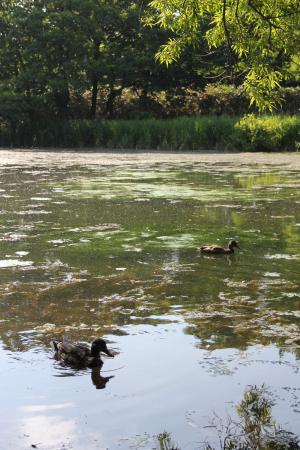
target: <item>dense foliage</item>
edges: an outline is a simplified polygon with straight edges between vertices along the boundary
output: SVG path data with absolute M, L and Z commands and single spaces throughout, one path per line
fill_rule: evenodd
M 242 118 L 231 116 L 223 115 L 219 116 L 193 117 L 184 117 L 172 119 L 116 120 L 72 120 L 57 122 L 51 122 L 46 126 L 33 130 L 25 123 L 21 123 L 14 127 L 2 124 L 0 128 L 0 146 L 33 147 L 95 147 L 104 149 L 171 150 L 183 151 L 190 150 L 196 151 L 201 150 L 256 151 L 295 151 L 300 150 L 300 116 L 261 116 L 249 115 Z
M 203 41 L 206 45 L 208 52 L 220 51 L 226 54 L 227 66 L 221 75 L 232 80 L 240 79 L 252 102 L 256 103 L 259 109 L 272 109 L 279 100 L 276 90 L 284 79 L 294 78 L 296 70 L 299 77 L 300 25 L 300 11 L 299 0 L 153 0 L 151 4 L 155 11 L 147 21 L 151 24 L 159 24 L 162 28 L 171 30 L 174 34 L 161 49 L 159 55 L 160 60 L 168 64 L 179 58 L 187 45 L 199 46 L 203 47 Z
M 97 118 L 114 119 L 142 119 L 215 114 L 240 115 L 258 110 L 255 104 L 248 108 L 253 99 L 260 108 L 274 105 L 273 89 L 289 77 L 290 86 L 283 89 L 281 111 L 292 115 L 299 112 L 299 84 L 297 52 L 299 48 L 299 20 L 295 1 L 261 0 L 261 7 L 256 1 L 236 0 L 211 1 L 185 0 L 152 1 L 130 0 L 3 0 L 0 4 L 0 139 L 2 145 L 95 145 L 125 148 L 161 148 L 188 149 L 223 146 L 223 138 L 216 136 L 210 143 L 193 131 L 181 141 L 178 136 L 186 133 L 179 130 L 186 120 L 165 123 L 152 121 L 147 126 L 143 123 L 137 126 L 134 122 L 103 124 L 88 122 Z M 168 63 L 176 59 L 176 63 L 169 66 L 160 63 L 155 56 L 160 49 L 160 60 Z M 286 140 L 276 137 L 280 148 L 287 148 Z M 125 130 L 117 144 L 114 136 L 121 128 Z M 216 123 L 218 128 L 221 121 L 207 119 L 206 123 Z M 257 148 L 251 137 L 248 147 Z M 227 148 L 235 148 L 231 141 L 226 143 Z M 155 135 L 156 131 L 162 139 L 159 143 Z M 190 120 L 188 127 L 199 122 Z M 295 148 L 295 140 L 287 146 Z M 272 10 L 272 14 L 267 11 L 267 3 Z M 133 134 L 128 136 L 129 128 Z
M 153 91 L 168 90 L 191 85 L 200 86 L 203 81 L 197 70 L 198 64 L 196 56 L 192 51 L 187 52 L 178 65 L 170 70 L 155 61 L 155 53 L 168 36 L 168 32 L 144 27 L 140 19 L 148 2 L 121 0 L 5 0 L 0 3 L 0 60 L 1 64 L 0 85 L 0 118 L 15 123 L 26 122 L 29 127 L 43 126 L 51 118 L 62 119 L 78 117 L 94 118 L 97 113 L 100 99 L 103 106 L 102 113 L 107 117 L 114 117 L 114 101 L 127 87 L 138 95 L 141 104 L 146 104 L 148 94 Z

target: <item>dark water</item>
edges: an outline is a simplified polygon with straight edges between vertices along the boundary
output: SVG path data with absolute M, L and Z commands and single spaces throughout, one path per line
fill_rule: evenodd
M 247 385 L 265 383 L 275 395 L 274 417 L 292 432 L 299 432 L 300 406 L 299 358 L 300 354 L 300 232 L 300 155 L 166 155 L 116 155 L 2 152 L 0 156 L 0 333 L 1 342 L 0 376 L 2 392 L 0 448 L 25 449 L 34 444 L 43 449 L 101 449 L 156 448 L 155 435 L 166 430 L 172 433 L 174 440 L 185 449 L 199 448 L 201 442 L 215 439 L 215 429 L 208 427 L 215 412 L 221 417 L 235 414 L 234 404 L 240 399 Z M 116 354 L 114 359 L 105 358 L 101 376 L 113 376 L 103 389 L 97 389 L 90 370 L 77 372 L 63 367 L 53 360 L 49 344 L 50 339 L 65 334 L 73 339 L 90 341 L 96 336 L 104 336 Z M 239 239 L 241 249 L 232 256 L 214 257 L 201 255 L 198 249 L 204 243 L 226 244 L 229 238 Z

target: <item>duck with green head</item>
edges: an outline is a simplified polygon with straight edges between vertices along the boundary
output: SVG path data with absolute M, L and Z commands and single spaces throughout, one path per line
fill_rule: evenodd
M 54 340 L 51 342 L 54 353 L 55 359 L 56 359 L 68 365 L 76 367 L 94 367 L 102 365 L 103 363 L 101 359 L 101 352 L 111 357 L 115 356 L 108 350 L 105 340 L 101 338 L 96 339 L 92 342 L 90 346 L 88 344 L 80 342 L 72 343 L 68 342 L 64 337 L 62 341 Z

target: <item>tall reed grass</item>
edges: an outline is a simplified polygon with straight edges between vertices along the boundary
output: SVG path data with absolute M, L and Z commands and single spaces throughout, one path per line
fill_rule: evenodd
M 243 117 L 215 116 L 184 117 L 172 119 L 116 120 L 73 120 L 61 123 L 55 122 L 40 126 L 30 126 L 23 123 L 18 125 L 0 124 L 0 145 L 14 147 L 58 147 L 112 149 L 124 150 L 199 151 L 209 150 L 228 151 L 295 151 L 300 150 L 300 116 L 277 115 L 263 116 L 248 115 Z

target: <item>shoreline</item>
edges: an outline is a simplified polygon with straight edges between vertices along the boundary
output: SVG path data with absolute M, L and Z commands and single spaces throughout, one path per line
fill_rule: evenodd
M 300 152 L 258 152 L 254 154 L 253 152 L 229 152 L 207 151 L 203 152 L 156 151 L 149 150 L 139 151 L 130 150 L 126 151 L 94 149 L 88 149 L 84 148 L 75 150 L 71 148 L 60 150 L 56 148 L 20 149 L 10 149 L 0 148 L 0 166 L 16 165 L 20 166 L 37 165 L 50 167 L 59 165 L 72 166 L 76 164 L 97 165 L 135 165 L 158 164 L 175 164 L 188 165 L 201 163 L 214 164 L 226 164 L 227 170 L 230 163 L 237 163 L 245 167 L 239 169 L 247 171 L 251 167 L 255 166 L 256 170 L 260 168 L 265 170 L 268 166 L 272 171 L 272 167 L 300 169 Z

